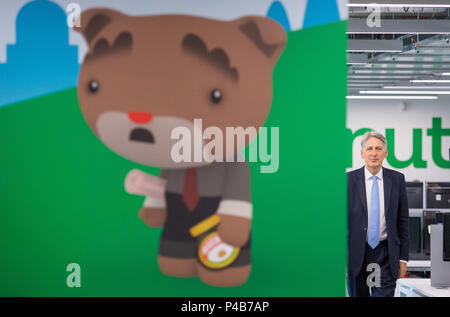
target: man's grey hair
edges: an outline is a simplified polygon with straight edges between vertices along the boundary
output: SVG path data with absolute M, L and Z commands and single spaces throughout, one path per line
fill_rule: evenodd
M 365 145 L 365 144 L 369 138 L 374 137 L 382 141 L 384 149 L 388 148 L 387 147 L 387 143 L 386 138 L 382 134 L 375 131 L 369 131 L 371 132 L 366 132 L 363 136 L 361 143 L 361 149 L 364 149 Z

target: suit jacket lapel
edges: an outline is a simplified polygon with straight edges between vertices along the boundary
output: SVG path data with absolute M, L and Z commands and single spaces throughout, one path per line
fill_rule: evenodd
M 363 206 L 363 216 L 366 221 L 367 224 L 368 218 L 367 200 L 366 193 L 366 185 L 364 173 L 364 167 L 359 170 L 358 175 L 356 182 L 356 184 L 358 192 L 361 202 Z
M 383 168 L 383 183 L 384 189 L 385 215 L 389 214 L 388 213 L 388 208 L 391 194 L 392 186 L 392 180 L 390 176 L 386 171 L 387 170 Z

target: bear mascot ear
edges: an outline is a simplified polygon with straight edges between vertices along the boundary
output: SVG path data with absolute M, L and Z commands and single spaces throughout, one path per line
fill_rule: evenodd
M 282 52 L 287 42 L 287 36 L 283 27 L 277 22 L 271 18 L 256 16 L 247 16 L 236 20 L 237 25 L 240 31 L 260 50 L 263 55 L 275 64 Z
M 80 32 L 90 46 L 91 42 L 100 31 L 110 23 L 114 20 L 126 16 L 118 11 L 102 8 L 93 8 L 82 12 L 80 16 L 81 21 L 80 27 L 74 27 L 74 30 Z

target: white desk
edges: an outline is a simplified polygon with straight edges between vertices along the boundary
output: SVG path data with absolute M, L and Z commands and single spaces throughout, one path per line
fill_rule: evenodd
M 408 262 L 407 270 L 411 272 L 424 271 L 430 271 L 431 266 L 431 262 L 430 260 L 426 261 L 412 260 Z
M 394 297 L 450 297 L 450 287 L 446 288 L 437 288 L 431 287 L 430 283 L 430 279 L 420 278 L 417 279 L 413 278 L 406 278 L 402 279 L 398 279 L 395 293 Z

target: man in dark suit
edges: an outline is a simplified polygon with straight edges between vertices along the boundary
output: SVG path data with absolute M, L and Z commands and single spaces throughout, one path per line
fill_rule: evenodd
M 384 136 L 376 132 L 368 132 L 363 137 L 361 144 L 361 154 L 366 166 L 348 173 L 348 291 L 350 297 L 390 297 L 394 296 L 397 278 L 403 277 L 406 272 L 408 257 L 408 243 L 409 213 L 404 174 L 382 167 L 382 163 L 387 156 L 387 144 Z

